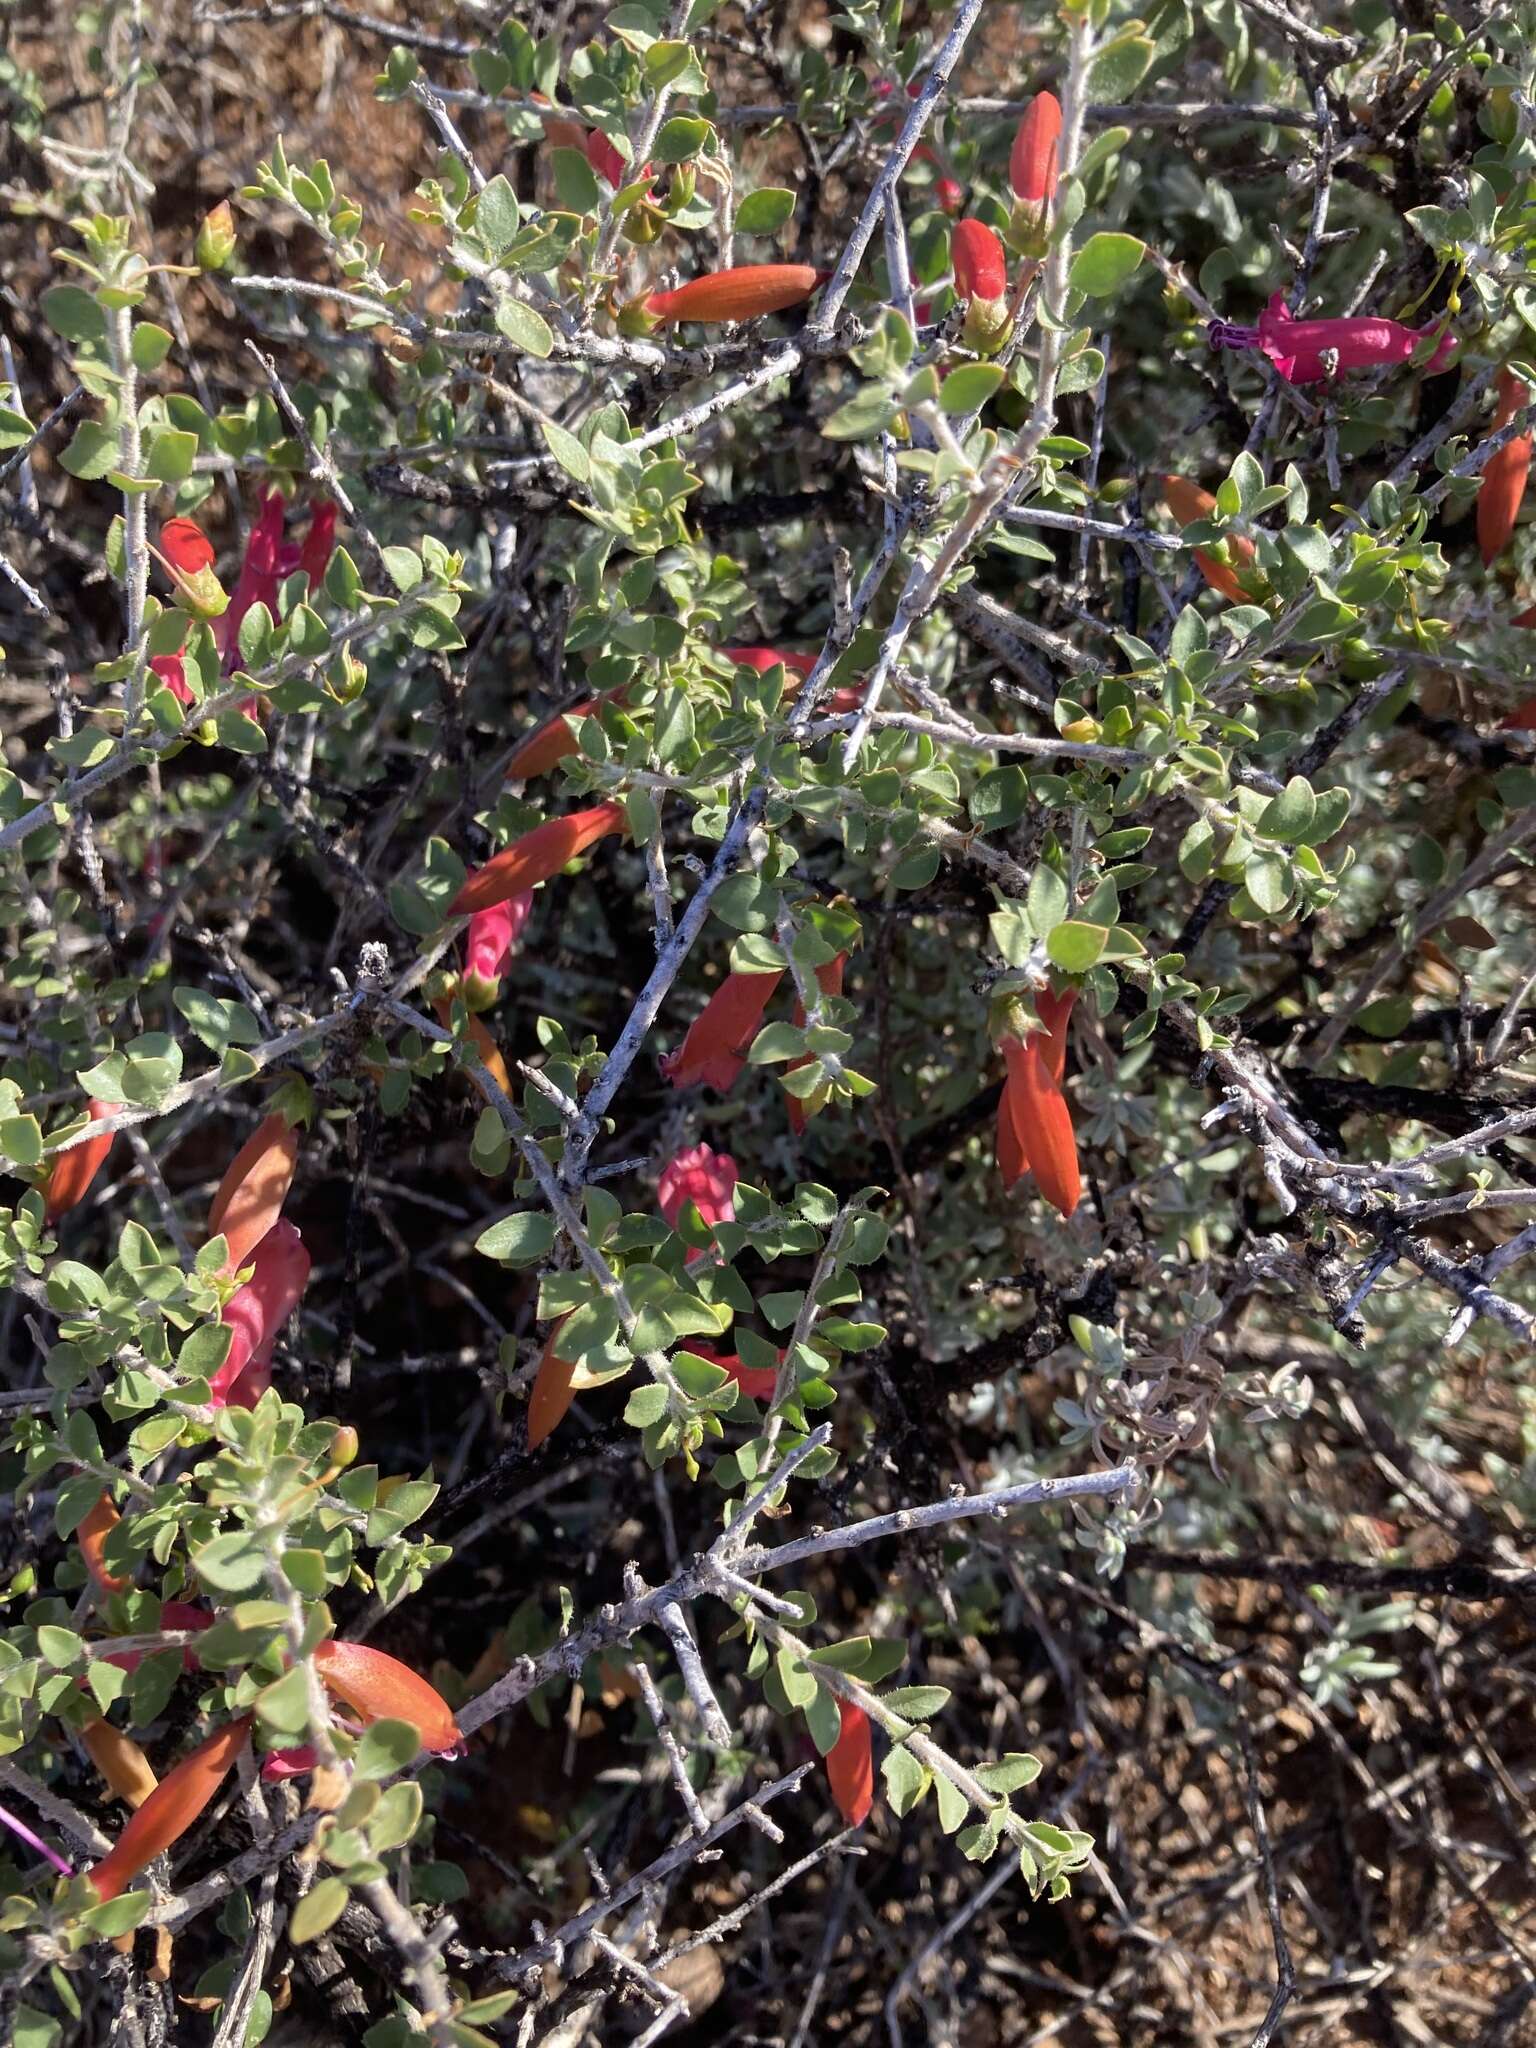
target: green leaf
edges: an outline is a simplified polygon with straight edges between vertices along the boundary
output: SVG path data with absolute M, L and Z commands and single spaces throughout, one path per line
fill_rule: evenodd
M 288 1921 L 287 1934 L 289 1941 L 297 1946 L 319 1938 L 337 1920 L 346 1907 L 349 1896 L 348 1886 L 342 1878 L 332 1875 L 324 1878 L 314 1885 L 294 1907 Z
M 249 1591 L 262 1582 L 266 1569 L 265 1556 L 252 1531 L 241 1529 L 216 1537 L 192 1555 L 192 1563 L 200 1578 L 214 1591 L 236 1593 Z
M 1037 1781 L 1042 1768 L 1039 1758 L 1027 1753 L 1009 1753 L 997 1762 L 977 1767 L 974 1774 L 987 1789 L 1002 1797 Z
M 86 420 L 77 427 L 68 447 L 59 457 L 61 465 L 67 472 L 84 481 L 101 480 L 116 466 L 119 454 L 116 436 L 101 422 Z
M 255 1700 L 255 1712 L 264 1725 L 283 1736 L 299 1736 L 310 1726 L 310 1706 L 307 1676 L 302 1664 L 295 1664 L 284 1676 L 264 1689 Z
M 1266 915 L 1279 915 L 1291 899 L 1292 881 L 1289 865 L 1283 856 L 1273 851 L 1259 851 L 1252 855 L 1244 867 L 1243 884 L 1256 907 Z
M 165 359 L 175 342 L 172 333 L 152 322 L 141 322 L 134 326 L 130 347 L 130 353 L 133 364 L 140 371 L 149 372 L 158 368 Z
M 1137 270 L 1145 254 L 1145 244 L 1135 237 L 1119 232 L 1100 232 L 1093 235 L 1073 259 L 1069 275 L 1070 288 L 1091 297 L 1108 297 L 1120 289 Z
M 45 319 L 64 339 L 77 343 L 105 342 L 107 328 L 105 313 L 95 298 L 81 287 L 61 283 L 42 292 L 40 303 Z
M 942 1710 L 951 1697 L 950 1689 L 941 1686 L 917 1685 L 902 1688 L 881 1697 L 881 1704 L 909 1721 L 927 1720 Z
M 1055 869 L 1044 861 L 1034 868 L 1026 896 L 1026 907 L 1031 928 L 1037 937 L 1045 938 L 1067 917 L 1070 901 L 1066 882 Z
M 647 1428 L 660 1421 L 667 1412 L 670 1397 L 667 1388 L 659 1383 L 649 1383 L 634 1390 L 629 1397 L 622 1419 L 632 1427 Z
M 578 483 L 587 484 L 591 477 L 591 461 L 586 450 L 575 436 L 552 420 L 543 420 L 540 424 L 542 433 L 551 454 L 563 470 Z
M 147 475 L 167 484 L 179 484 L 191 476 L 198 449 L 198 440 L 195 434 L 177 429 L 166 428 L 155 433 L 150 442 L 146 458 Z
M 735 232 L 746 235 L 771 235 L 781 229 L 795 211 L 795 194 L 786 188 L 763 187 L 747 195 L 738 208 L 734 223 Z
M 1088 67 L 1087 95 L 1094 100 L 1113 103 L 1127 101 L 1140 85 L 1157 55 L 1153 41 L 1138 35 L 1123 35 L 1100 50 Z
M 487 183 L 476 205 L 475 222 L 476 230 L 493 261 L 499 261 L 515 237 L 521 224 L 520 206 L 509 182 L 504 174 L 498 174 Z M 556 151 L 555 156 L 577 153 Z
M 890 1805 L 899 1818 L 914 1809 L 931 1781 L 929 1775 L 904 1746 L 896 1745 L 888 1751 L 881 1764 L 881 1775 L 886 1785 Z
M 939 402 L 945 414 L 960 415 L 979 409 L 1002 386 L 1006 372 L 995 364 L 974 363 L 963 365 L 953 370 L 942 384 Z
M 498 330 L 520 350 L 541 359 L 547 359 L 553 351 L 554 337 L 547 323 L 535 309 L 508 291 L 497 296 L 494 318 Z
M 527 1211 L 503 1218 L 489 1226 L 476 1241 L 475 1249 L 489 1258 L 508 1265 L 519 1266 L 532 1264 L 547 1256 L 553 1247 L 557 1232 L 555 1220 L 546 1213 Z
M 1103 952 L 1108 935 L 1106 928 L 1078 920 L 1069 920 L 1054 927 L 1047 938 L 1046 949 L 1051 962 L 1067 973 L 1083 973 L 1092 967 Z
M 1282 792 L 1271 800 L 1259 821 L 1258 829 L 1268 836 L 1290 843 L 1304 843 L 1312 829 L 1317 813 L 1317 799 L 1305 777 L 1298 775 L 1291 778 Z
M 371 1723 L 359 1742 L 354 1762 L 354 1775 L 366 1781 L 391 1777 L 408 1766 L 418 1754 L 422 1746 L 419 1731 L 412 1723 L 400 1719 L 382 1718 Z
M 561 206 L 575 214 L 586 215 L 596 211 L 601 201 L 601 189 L 595 173 L 583 150 L 567 147 L 553 149 L 550 155 L 557 193 Z
M 676 116 L 664 123 L 657 137 L 651 155 L 662 164 L 679 164 L 697 156 L 712 140 L 714 132 L 711 123 L 700 116 Z
M 965 1821 L 970 1810 L 970 1803 L 965 1794 L 941 1775 L 935 1774 L 934 1786 L 941 1829 L 946 1834 L 953 1834 Z

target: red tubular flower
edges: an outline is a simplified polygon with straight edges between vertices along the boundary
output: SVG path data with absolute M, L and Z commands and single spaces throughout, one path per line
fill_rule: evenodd
M 311 1745 L 297 1745 L 270 1752 L 262 1761 L 261 1775 L 264 1780 L 272 1782 L 308 1774 L 318 1766 L 318 1754 Z
M 626 815 L 622 804 L 611 800 L 543 823 L 526 833 L 466 879 L 449 909 L 452 915 L 475 913 L 503 902 L 549 879 L 601 838 L 625 828 Z
M 978 298 L 994 300 L 1003 296 L 1007 289 L 1007 261 L 1002 242 L 993 229 L 978 220 L 967 219 L 957 222 L 952 235 L 952 261 L 957 292 L 969 302 Z
M 666 323 L 687 320 L 706 323 L 744 321 L 798 305 L 813 293 L 822 275 L 813 266 L 797 264 L 759 264 L 725 269 L 708 273 L 670 291 L 648 293 L 642 304 L 652 318 Z
M 847 953 L 839 953 L 833 961 L 815 969 L 816 980 L 823 994 L 834 997 L 841 996 Z M 814 1096 L 804 1101 L 788 1094 L 788 1114 L 791 1127 L 797 1136 L 802 1135 L 810 1118 L 826 1105 Z M 793 1014 L 793 1022 L 797 1028 L 805 1026 L 806 1018 L 802 1003 L 797 999 Z M 789 1062 L 785 1072 L 791 1072 L 810 1063 L 810 1055 Z
M 408 1721 L 416 1728 L 424 1748 L 436 1754 L 457 1749 L 463 1740 L 450 1707 L 432 1685 L 403 1662 L 363 1644 L 332 1639 L 320 1644 L 314 1652 L 314 1665 L 325 1687 L 359 1716 L 365 1724 L 384 1718 Z
M 1010 153 L 1010 185 L 1017 199 L 1036 209 L 1048 205 L 1055 195 L 1059 172 L 1059 141 L 1062 124 L 1062 110 L 1056 96 L 1047 90 L 1035 95 L 1018 126 Z
M 103 1549 L 106 1539 L 121 1520 L 109 1494 L 103 1490 L 84 1519 L 77 1527 L 76 1535 L 89 1575 L 97 1587 L 104 1593 L 122 1592 L 131 1582 L 129 1576 L 110 1572 L 103 1562 Z
M 719 1354 L 712 1349 L 689 1342 L 684 1348 L 694 1355 L 727 1372 L 748 1397 L 765 1404 L 771 1403 L 777 1384 L 778 1372 L 776 1367 L 752 1367 L 744 1365 L 739 1356 Z
M 97 1718 L 79 1731 L 80 1742 L 112 1792 L 133 1808 L 141 1807 L 158 1787 L 158 1780 L 139 1745 L 104 1719 Z
M 231 1161 L 209 1210 L 208 1238 L 224 1235 L 228 1248 L 225 1272 L 237 1272 L 276 1223 L 295 1174 L 299 1143 L 298 1130 L 278 1111 L 267 1116 Z
M 513 1086 L 509 1071 L 494 1039 L 486 1025 L 479 1016 L 471 1012 L 468 1021 L 468 1035 L 478 1051 L 482 1062 L 505 1095 L 512 1096 Z M 445 1029 L 452 1029 L 452 994 L 447 993 L 434 999 L 434 1009 L 439 1021 Z
M 781 970 L 757 974 L 729 973 L 690 1028 L 681 1046 L 661 1061 L 661 1071 L 674 1087 L 706 1083 L 722 1094 L 730 1091 L 746 1063 L 746 1052 L 761 1023 L 762 1015 L 782 976 Z
M 1182 526 L 1186 526 L 1212 517 L 1216 511 L 1216 499 L 1211 493 L 1184 477 L 1166 474 L 1159 477 L 1165 501 Z M 1237 604 L 1251 601 L 1234 568 L 1206 549 L 1195 549 L 1195 562 L 1207 584 Z M 1239 564 L 1247 567 L 1255 561 L 1256 550 L 1253 542 L 1238 534 L 1228 534 L 1226 545 Z
M 1242 326 L 1215 319 L 1207 324 L 1208 343 L 1214 350 L 1256 350 L 1264 354 L 1285 379 L 1296 385 L 1325 380 L 1333 373 L 1324 357 L 1334 356 L 1336 373 L 1408 362 L 1418 345 L 1433 334 L 1434 329 L 1414 329 L 1384 317 L 1363 317 L 1294 319 L 1286 305 L 1283 293 L 1274 293 L 1256 326 Z M 1446 367 L 1457 350 L 1456 338 L 1446 332 L 1424 369 L 1433 375 Z
M 196 523 L 186 517 L 173 517 L 162 525 L 159 537 L 159 550 L 178 575 L 190 578 L 213 565 L 216 551 Z
M 937 177 L 934 186 L 934 198 L 941 211 L 951 216 L 959 215 L 964 202 L 964 189 L 958 180 L 946 173 Z
M 845 1823 L 851 1827 L 860 1825 L 868 1816 L 873 1803 L 873 1772 L 870 1724 L 865 1710 L 839 1698 L 840 1733 L 837 1741 L 825 1759 L 829 1783 L 834 1801 Z
M 1530 431 L 1513 438 L 1490 457 L 1483 470 L 1477 501 L 1476 521 L 1480 549 L 1485 566 L 1490 565 L 1510 540 L 1526 489 L 1533 444 Z M 1505 368 L 1499 371 L 1497 406 L 1491 432 L 1499 432 L 1534 396 L 1525 382 Z
M 1032 1171 L 1042 1194 L 1065 1218 L 1073 1215 L 1081 1194 L 1080 1172 L 1070 1110 L 1063 1091 L 1067 1026 L 1076 992 L 1069 989 L 1059 996 L 1041 995 L 1035 1003 L 1045 1030 L 1028 1033 L 1024 1042 L 1010 1035 L 1000 1042 L 1008 1069 L 999 1106 L 997 1152 L 1006 1187 L 1011 1187 L 1026 1169 Z
M 465 970 L 460 989 L 472 1011 L 488 1008 L 499 996 L 500 977 L 534 907 L 532 891 L 525 891 L 473 916 L 466 935 Z
M 264 604 L 275 620 L 277 609 L 277 595 L 283 571 L 283 527 L 285 504 L 281 491 L 273 489 L 266 494 L 256 521 L 251 531 L 240 575 L 228 607 L 212 629 L 228 674 L 239 666 L 239 629 L 244 616 L 258 603 Z
M 1536 732 L 1536 695 L 1525 699 L 1500 722 L 1500 730 Z M 1536 625 L 1536 618 L 1531 622 Z
M 50 1225 L 81 1203 L 111 1150 L 116 1135 L 110 1132 L 97 1135 L 56 1155 L 49 1169 L 45 1198 L 45 1220 Z M 111 1116 L 123 1105 L 93 1097 L 86 1102 L 90 1119 L 95 1122 Z
M 527 780 L 548 773 L 561 761 L 579 752 L 579 742 L 568 721 L 583 719 L 603 705 L 611 703 L 623 706 L 627 700 L 628 685 L 620 685 L 576 704 L 543 723 L 516 749 L 505 770 L 506 780 Z
M 250 1714 L 224 1725 L 171 1770 L 128 1821 L 112 1851 L 87 1875 L 101 1902 L 116 1898 L 143 1869 L 187 1832 L 214 1797 L 249 1736 Z
M 530 1394 L 527 1416 L 528 1446 L 530 1451 L 537 1449 L 553 1432 L 570 1408 L 574 1396 L 573 1377 L 575 1368 L 573 1362 L 560 1358 L 556 1348 L 565 1317 L 553 1325 L 547 1338 Z
M 721 647 L 721 654 L 739 665 L 750 667 L 758 673 L 765 673 L 775 666 L 782 664 L 789 673 L 803 681 L 815 667 L 817 656 L 761 646 L 731 646 Z
M 319 587 L 328 568 L 335 545 L 335 532 L 339 509 L 333 501 L 321 498 L 314 507 L 309 528 L 299 552 L 297 566 L 306 573 L 311 594 Z
M 665 1166 L 658 1181 L 658 1204 L 668 1225 L 675 1230 L 687 1202 L 693 1201 L 705 1225 L 734 1221 L 734 1192 L 740 1175 L 731 1155 L 714 1151 L 702 1144 L 676 1154 Z M 690 1248 L 687 1254 L 688 1265 L 705 1256 L 703 1248 Z
M 215 1409 L 230 1405 L 251 1409 L 270 1385 L 272 1357 L 278 1334 L 300 1301 L 308 1282 L 312 1262 L 295 1225 L 279 1219 L 257 1244 L 252 1261 L 252 1278 L 230 1298 L 220 1316 L 232 1333 L 229 1356 L 210 1382 L 210 1403 Z

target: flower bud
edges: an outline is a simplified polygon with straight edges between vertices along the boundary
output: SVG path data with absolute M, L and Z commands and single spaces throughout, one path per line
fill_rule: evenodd
M 200 269 L 211 272 L 219 272 L 229 268 L 237 248 L 236 224 L 230 204 L 226 199 L 209 211 L 199 227 L 194 250 L 194 260 Z

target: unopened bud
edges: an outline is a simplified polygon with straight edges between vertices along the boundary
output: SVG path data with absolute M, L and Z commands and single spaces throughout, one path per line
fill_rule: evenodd
M 997 353 L 1005 345 L 1013 332 L 1013 323 L 1005 298 L 986 299 L 977 297 L 970 300 L 960 335 L 963 345 L 982 357 Z
M 331 1463 L 339 1469 L 347 1467 L 355 1461 L 360 1447 L 358 1433 L 354 1427 L 348 1425 L 338 1427 L 334 1433 L 329 1452 Z
M 236 222 L 228 200 L 219 203 L 204 218 L 197 233 L 194 254 L 199 269 L 215 272 L 222 271 L 229 267 L 237 248 Z

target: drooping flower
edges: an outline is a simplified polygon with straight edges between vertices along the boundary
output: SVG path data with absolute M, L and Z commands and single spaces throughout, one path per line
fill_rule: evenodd
M 658 1182 L 658 1204 L 669 1227 L 675 1230 L 687 1204 L 692 1201 L 706 1226 L 734 1221 L 734 1193 L 739 1176 L 735 1161 L 729 1154 L 716 1152 L 703 1143 L 677 1153 L 663 1169 Z M 705 1256 L 704 1248 L 690 1248 L 686 1256 L 689 1264 Z
M 753 974 L 729 973 L 691 1026 L 681 1046 L 661 1061 L 661 1071 L 674 1087 L 705 1083 L 723 1094 L 730 1092 L 746 1063 L 746 1053 L 761 1023 L 762 1015 L 782 976 L 782 970 Z
M 1080 1172 L 1070 1110 L 1063 1090 L 1067 1027 L 1076 992 L 1070 989 L 1057 996 L 1039 993 L 1035 1005 L 1044 1030 L 1027 1032 L 1023 1041 L 1009 1032 L 999 1042 L 1008 1069 L 998 1110 L 997 1153 L 1006 1188 L 1028 1171 L 1032 1171 L 1042 1194 L 1066 1218 L 1075 1212 L 1081 1193 Z
M 425 1749 L 437 1754 L 457 1749 L 464 1740 L 448 1704 L 427 1680 L 396 1658 L 363 1644 L 332 1639 L 322 1642 L 314 1652 L 314 1665 L 326 1689 L 350 1707 L 366 1724 L 384 1718 L 406 1720 L 415 1727 Z
M 579 753 L 579 742 L 569 722 L 585 718 L 604 704 L 612 703 L 622 705 L 626 702 L 628 685 L 619 685 L 592 698 L 581 701 L 544 722 L 520 744 L 509 761 L 505 773 L 507 780 L 527 780 L 548 773 L 561 761 Z
M 825 1091 L 819 1089 L 812 1096 L 803 1100 L 787 1093 L 788 1114 L 791 1127 L 797 1136 L 802 1135 L 810 1118 L 820 1112 L 826 1101 Z M 815 968 L 815 976 L 822 994 L 833 997 L 841 997 L 848 954 L 840 952 L 834 960 Z M 801 1029 L 806 1023 L 804 1007 L 797 997 L 793 1014 L 793 1024 Z M 811 1056 L 806 1055 L 787 1064 L 785 1072 L 791 1072 L 810 1064 Z
M 1490 457 L 1484 467 L 1477 500 L 1476 521 L 1479 544 L 1484 566 L 1490 566 L 1510 540 L 1526 489 L 1533 446 L 1533 435 L 1528 431 L 1514 437 Z M 1499 371 L 1497 405 L 1491 431 L 1496 433 L 1510 423 L 1516 413 L 1532 402 L 1533 394 L 1524 381 L 1504 367 Z
M 574 1397 L 574 1362 L 559 1357 L 558 1342 L 565 1318 L 561 1317 L 552 1327 L 547 1337 L 530 1393 L 527 1415 L 528 1449 L 535 1450 L 550 1436 L 569 1410 Z
M 1013 328 L 1006 297 L 1008 287 L 1006 251 L 995 231 L 979 220 L 967 219 L 957 222 L 952 234 L 951 253 L 956 292 L 966 303 L 967 309 L 961 335 L 963 344 L 982 356 L 992 354 L 1004 346 Z
M 335 548 L 335 532 L 339 509 L 333 501 L 323 498 L 316 503 L 313 509 L 310 525 L 300 549 L 297 566 L 305 572 L 311 594 L 321 585 Z
M 115 1143 L 115 1133 L 99 1134 L 56 1155 L 49 1169 L 45 1197 L 45 1219 L 50 1225 L 81 1203 Z M 92 1096 L 87 1103 L 90 1121 L 98 1121 L 114 1115 L 123 1105 Z
M 113 1850 L 87 1874 L 101 1901 L 116 1898 L 145 1867 L 184 1835 L 212 1800 L 248 1738 L 252 1716 L 246 1714 L 218 1729 L 168 1773 L 126 1824 Z
M 478 1051 L 483 1064 L 504 1094 L 510 1096 L 513 1088 L 512 1079 L 496 1041 L 480 1016 L 471 1011 L 468 1018 L 468 1035 Z M 434 1009 L 439 1021 L 445 1029 L 452 1029 L 452 990 L 434 999 Z
M 1183 476 L 1164 474 L 1159 479 L 1167 505 L 1183 527 L 1212 518 L 1217 511 L 1216 498 L 1210 493 Z M 1251 601 L 1240 580 L 1236 569 L 1205 548 L 1196 548 L 1194 559 L 1206 583 L 1237 604 Z M 1254 543 L 1242 535 L 1231 533 L 1226 536 L 1226 547 L 1236 562 L 1245 569 L 1251 566 L 1257 557 Z
M 466 878 L 449 909 L 452 916 L 482 911 L 533 888 L 561 871 L 568 863 L 605 836 L 626 829 L 626 814 L 623 805 L 612 800 L 545 822 L 526 833 Z
M 219 1318 L 232 1332 L 228 1357 L 210 1381 L 210 1406 L 252 1408 L 270 1385 L 272 1358 L 279 1332 L 294 1311 L 308 1283 L 312 1262 L 295 1225 L 279 1219 L 256 1245 L 252 1258 L 252 1278 L 227 1301 Z
M 802 680 L 810 674 L 816 665 L 817 656 L 762 646 L 744 646 L 730 645 L 720 648 L 721 654 L 739 665 L 750 667 L 759 673 L 765 673 L 777 665 L 782 665 L 792 675 Z
M 82 1745 L 114 1795 L 136 1810 L 156 1791 L 159 1782 L 143 1751 L 135 1741 L 102 1717 L 86 1724 L 79 1732 Z
M 1034 210 L 1035 218 L 1055 196 L 1059 172 L 1059 141 L 1062 124 L 1062 110 L 1056 96 L 1047 90 L 1035 94 L 1017 127 L 1010 154 L 1010 184 L 1017 200 Z
M 834 1801 L 845 1823 L 851 1827 L 860 1825 L 868 1816 L 873 1803 L 873 1768 L 870 1724 L 866 1712 L 854 1703 L 839 1698 L 840 1733 L 837 1741 L 825 1758 L 828 1778 Z
M 525 891 L 472 916 L 465 938 L 465 970 L 460 986 L 466 1002 L 473 1011 L 487 1009 L 498 999 L 502 973 L 534 907 L 532 891 Z
M 277 1221 L 295 1174 L 300 1135 L 279 1110 L 266 1116 L 230 1163 L 210 1208 L 207 1237 L 224 1236 L 228 1247 L 225 1272 L 238 1272 Z
M 1257 350 L 1263 353 L 1286 380 L 1297 385 L 1325 380 L 1348 371 L 1408 362 L 1421 343 L 1433 337 L 1435 328 L 1414 329 L 1382 316 L 1296 319 L 1289 311 L 1282 293 L 1273 294 L 1256 326 L 1246 326 L 1213 319 L 1206 328 L 1210 347 L 1217 350 Z M 1456 352 L 1457 340 L 1448 332 L 1442 334 L 1432 357 L 1422 366 L 1431 375 L 1445 368 Z
M 239 633 L 244 616 L 259 602 L 276 618 L 278 593 L 283 574 L 283 537 L 285 502 L 281 491 L 272 488 L 264 496 L 258 516 L 250 532 L 243 564 L 228 608 L 213 628 L 226 674 L 238 668 L 240 662 Z
M 744 321 L 800 305 L 815 289 L 823 274 L 810 265 L 771 263 L 740 266 L 709 272 L 671 290 L 647 293 L 636 303 L 652 323 L 691 321 L 706 323 Z
M 103 1490 L 77 1528 L 75 1533 L 88 1573 L 95 1584 L 104 1594 L 124 1591 L 132 1581 L 129 1575 L 110 1572 L 103 1560 L 103 1549 L 108 1536 L 120 1524 L 121 1518 L 108 1492 Z

